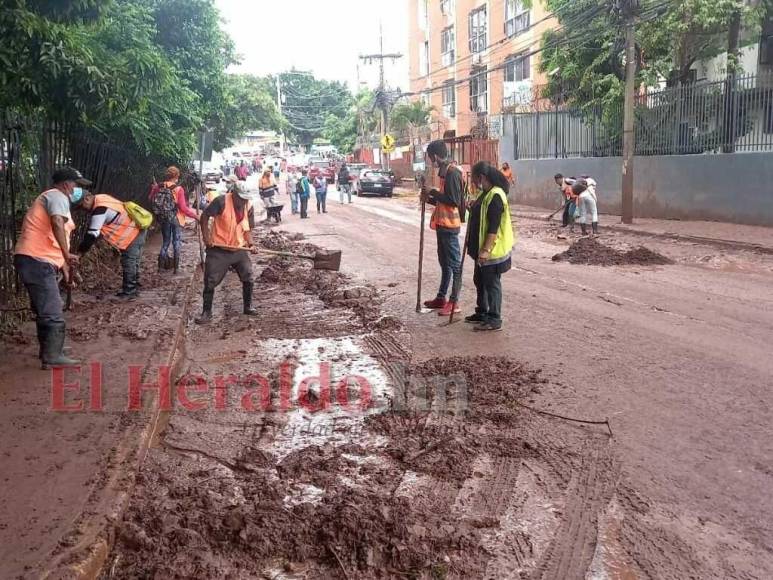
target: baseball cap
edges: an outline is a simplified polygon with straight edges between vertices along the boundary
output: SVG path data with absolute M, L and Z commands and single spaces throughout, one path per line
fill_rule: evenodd
M 231 191 L 237 195 L 244 200 L 249 200 L 250 196 L 246 189 L 242 184 L 237 182 L 232 185 Z
M 78 185 L 82 187 L 90 187 L 93 185 L 91 181 L 83 177 L 79 170 L 66 166 L 58 169 L 52 174 L 52 183 L 61 183 L 67 181 L 73 181 Z

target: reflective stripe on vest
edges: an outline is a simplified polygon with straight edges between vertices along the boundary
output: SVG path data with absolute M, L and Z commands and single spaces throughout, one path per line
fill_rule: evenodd
M 95 195 L 94 207 L 105 207 L 114 211 L 119 215 L 111 222 L 105 222 L 101 229 L 101 234 L 107 243 L 121 251 L 126 250 L 137 237 L 140 233 L 140 229 L 130 217 L 126 211 L 123 202 L 109 195 L 103 194 Z
M 430 220 L 430 228 L 434 230 L 438 227 L 453 229 L 461 229 L 461 219 L 459 209 L 455 206 L 442 203 L 437 203 Z M 444 176 L 440 178 L 440 191 L 444 193 L 446 180 Z M 456 169 L 456 163 L 450 163 L 447 168 L 446 175 L 450 169 Z
M 485 193 L 481 201 L 481 211 L 479 235 L 479 250 L 483 249 L 487 233 L 487 216 L 488 208 L 495 195 L 499 195 L 503 203 L 503 211 L 494 247 L 492 249 L 489 260 L 486 260 L 484 264 L 496 264 L 505 261 L 510 255 L 514 246 L 516 238 L 511 220 L 510 211 L 507 196 L 501 188 L 497 187 L 493 187 L 490 191 Z
M 252 204 L 248 201 L 244 209 L 244 215 L 242 221 L 237 221 L 236 212 L 233 201 L 234 193 L 229 193 L 225 195 L 225 207 L 222 213 L 214 218 L 214 222 L 211 232 L 211 239 L 214 246 L 230 249 L 242 248 L 246 245 L 244 233 L 250 230 L 248 214 Z
M 49 190 L 38 196 L 25 215 L 22 226 L 22 231 L 15 248 L 15 254 L 23 255 L 48 262 L 60 269 L 64 267 L 65 260 L 62 254 L 62 250 L 54 235 L 50 217 L 47 211 L 42 196 L 51 191 L 59 190 Z M 64 227 L 67 240 L 67 248 L 69 252 L 70 233 L 76 228 L 71 216 L 68 214 Z

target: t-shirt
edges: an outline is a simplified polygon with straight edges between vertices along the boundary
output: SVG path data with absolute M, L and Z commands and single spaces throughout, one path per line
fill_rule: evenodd
M 41 195 L 44 206 L 49 216 L 62 216 L 66 221 L 71 219 L 70 206 L 70 200 L 68 196 L 57 189 L 52 189 L 45 192 Z

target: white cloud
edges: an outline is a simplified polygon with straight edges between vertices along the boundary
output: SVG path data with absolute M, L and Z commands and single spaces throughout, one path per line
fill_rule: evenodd
M 408 78 L 408 35 L 407 0 L 339 0 L 324 2 L 317 0 L 280 0 L 276 1 L 214 0 L 225 22 L 223 27 L 231 36 L 242 59 L 242 64 L 235 70 L 258 75 L 281 72 L 293 68 L 312 71 L 319 79 L 345 81 L 353 91 L 356 87 L 359 66 L 359 78 L 373 88 L 378 82 L 378 64 L 367 65 L 359 61 L 358 54 L 379 52 L 379 21 L 383 24 L 385 53 L 400 52 L 405 56 L 396 63 L 385 62 L 385 77 L 389 85 L 407 90 Z

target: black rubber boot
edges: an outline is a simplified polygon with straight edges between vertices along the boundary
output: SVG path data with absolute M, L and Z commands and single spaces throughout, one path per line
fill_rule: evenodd
M 589 235 L 588 234 L 587 229 L 587 225 L 584 223 L 581 224 L 581 231 L 583 236 Z
M 39 344 L 39 353 L 38 357 L 42 362 L 44 353 L 45 331 L 45 325 L 40 322 L 36 322 L 37 332 L 37 337 Z
M 593 222 L 592 225 L 592 230 L 594 235 L 598 235 L 599 231 L 598 224 L 598 222 Z
M 206 324 L 212 321 L 212 309 L 214 294 L 214 290 L 205 290 L 203 293 L 203 303 L 202 314 L 194 320 L 196 324 Z
M 258 311 L 251 306 L 252 300 L 253 283 L 248 282 L 243 284 L 243 314 L 250 316 L 254 316 L 258 314 Z
M 78 365 L 80 361 L 65 356 L 63 352 L 66 330 L 64 322 L 56 322 L 54 323 L 48 323 L 43 325 L 44 332 L 43 353 L 41 364 L 41 369 L 46 370 L 55 367 Z
M 165 256 L 159 254 L 158 259 L 158 272 L 160 272 L 164 269 L 165 265 Z
M 174 274 L 178 274 L 179 270 L 180 260 L 179 252 L 174 254 L 173 262 Z

